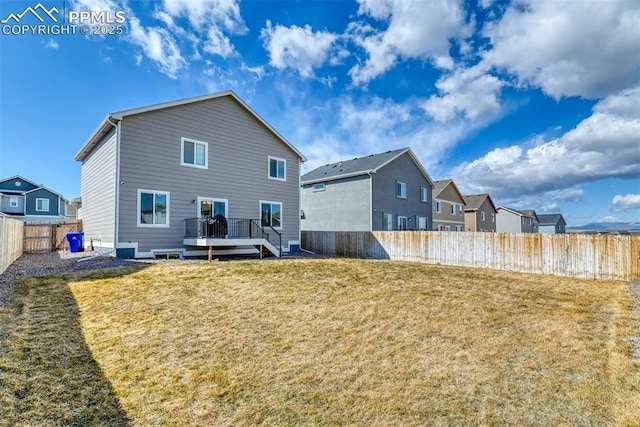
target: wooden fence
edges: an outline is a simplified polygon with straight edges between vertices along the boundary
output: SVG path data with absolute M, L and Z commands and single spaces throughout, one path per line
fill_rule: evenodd
M 585 278 L 627 280 L 640 278 L 640 236 L 561 234 L 536 234 L 415 231 L 343 232 L 302 231 L 302 248 L 321 254 L 337 256 L 400 260 L 436 264 L 482 268 Z
M 24 223 L 21 221 L 5 217 L 0 214 L 0 275 L 18 258 L 23 254 L 23 229 Z
M 35 223 L 24 223 L 24 253 L 51 252 L 57 250 L 68 250 L 69 248 L 66 236 L 67 232 L 75 232 L 82 231 L 82 221 L 68 221 L 64 222 L 47 223 L 45 222 Z

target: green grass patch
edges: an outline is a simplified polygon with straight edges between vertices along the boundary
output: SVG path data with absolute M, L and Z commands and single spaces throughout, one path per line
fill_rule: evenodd
M 627 284 L 396 262 L 326 259 L 208 263 L 164 263 L 145 268 L 24 280 L 15 295 L 13 311 L 0 313 L 0 417 L 11 425 L 446 425 L 631 425 L 640 419 L 640 369 L 624 339 L 636 333 Z

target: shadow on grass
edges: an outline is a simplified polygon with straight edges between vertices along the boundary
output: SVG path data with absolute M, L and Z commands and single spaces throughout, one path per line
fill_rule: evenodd
M 111 384 L 94 358 L 86 342 L 79 322 L 80 312 L 69 286 L 70 281 L 89 280 L 93 277 L 121 277 L 142 269 L 137 267 L 81 274 L 49 276 L 27 279 L 20 282 L 11 300 L 11 308 L 0 312 L 0 425 L 64 425 L 87 426 L 92 425 L 127 426 L 132 424 L 120 403 Z

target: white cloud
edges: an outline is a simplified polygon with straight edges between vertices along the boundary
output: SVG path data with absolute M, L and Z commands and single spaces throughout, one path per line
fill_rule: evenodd
M 509 147 L 494 149 L 482 157 L 470 162 L 464 162 L 453 171 L 454 179 L 471 192 L 489 192 L 497 197 L 515 197 L 569 188 L 575 185 L 605 178 L 632 178 L 640 175 L 640 151 L 638 147 L 638 135 L 640 135 L 640 88 L 635 88 L 610 97 L 597 104 L 592 115 L 585 119 L 574 128 L 560 137 L 547 142 L 531 140 L 532 147 L 514 145 Z
M 162 6 L 163 10 L 170 16 L 174 18 L 184 17 L 200 32 L 206 33 L 211 28 L 220 28 L 233 33 L 244 34 L 247 30 L 240 14 L 240 10 L 239 3 L 235 0 L 164 0 Z
M 133 43 L 140 47 L 148 58 L 155 62 L 159 68 L 161 72 L 174 79 L 177 78 L 177 75 L 187 64 L 186 60 L 182 57 L 178 43 L 166 29 L 157 27 L 143 27 L 138 19 L 134 16 L 128 16 L 130 29 L 128 38 Z
M 504 83 L 494 76 L 487 74 L 484 66 L 481 64 L 470 68 L 456 70 L 453 74 L 439 79 L 436 85 L 440 92 L 440 96 L 432 95 L 423 105 L 424 110 L 438 122 L 447 122 L 457 117 L 473 120 L 485 120 L 496 116 L 502 111 L 498 98 Z
M 638 41 L 640 37 L 640 2 L 616 0 L 606 2 L 594 1 L 558 2 L 554 0 L 524 0 L 509 5 L 501 20 L 486 25 L 484 35 L 490 38 L 493 48 L 484 54 L 484 59 L 491 65 L 505 69 L 523 83 L 541 88 L 549 95 L 557 99 L 566 96 L 579 96 L 589 98 L 605 97 L 638 84 L 639 78 L 640 57 L 638 53 Z
M 640 194 L 628 194 L 624 195 L 617 195 L 613 197 L 612 202 L 612 210 L 617 211 L 624 211 L 632 209 L 640 209 Z
M 44 46 L 45 48 L 50 49 L 58 50 L 59 49 L 59 45 L 57 41 L 53 39 L 50 39 Z
M 448 68 L 452 65 L 449 53 L 451 38 L 466 38 L 470 30 L 464 19 L 464 11 L 457 1 L 436 1 L 387 0 L 380 2 L 369 0 L 359 0 L 360 7 L 358 13 L 380 20 L 388 20 L 388 28 L 382 32 L 366 24 L 353 22 L 349 27 L 347 33 L 351 40 L 363 49 L 367 56 L 364 64 L 357 64 L 348 71 L 355 85 L 363 85 L 393 67 L 399 60 L 411 58 L 426 60 L 431 58 L 437 66 L 444 66 Z
M 280 25 L 273 26 L 271 22 L 267 20 L 266 27 L 261 30 L 261 37 L 268 52 L 270 60 L 269 64 L 280 70 L 288 68 L 294 69 L 304 78 L 314 77 L 314 70 L 320 67 L 326 63 L 333 44 L 339 36 L 325 31 L 313 31 L 309 25 L 302 27 L 294 25 L 287 27 Z

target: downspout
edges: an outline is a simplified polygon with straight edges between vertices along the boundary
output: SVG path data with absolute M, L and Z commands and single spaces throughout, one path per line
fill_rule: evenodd
M 119 236 L 119 200 L 120 166 L 120 138 L 121 130 L 120 121 L 114 124 L 111 120 L 111 115 L 107 119 L 108 123 L 115 127 L 116 135 L 116 143 L 115 166 L 115 184 L 114 195 L 115 199 L 114 214 L 114 233 L 113 237 L 114 251 L 117 249 L 117 245 Z M 117 251 L 116 254 L 117 257 Z
M 372 177 L 374 172 L 370 170 L 371 171 L 367 171 L 368 177 L 369 175 L 369 201 L 370 205 L 369 214 L 369 231 L 373 231 L 373 212 L 372 183 L 373 179 Z

